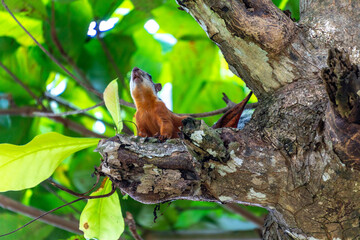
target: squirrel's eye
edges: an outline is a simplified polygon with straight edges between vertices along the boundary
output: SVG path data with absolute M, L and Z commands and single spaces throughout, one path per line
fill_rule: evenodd
M 152 79 L 152 76 L 151 75 L 147 73 L 147 74 L 150 79 Z

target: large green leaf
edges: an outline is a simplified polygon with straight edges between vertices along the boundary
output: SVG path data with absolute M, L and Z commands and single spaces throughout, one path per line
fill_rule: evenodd
M 103 94 L 104 101 L 106 107 L 110 113 L 116 126 L 117 132 L 118 133 L 122 132 L 123 124 L 121 116 L 120 105 L 119 99 L 118 88 L 117 79 L 116 79 L 109 83 L 109 84 L 106 88 Z
M 10 144 L 0 144 L 0 192 L 15 190 L 20 190 L 33 187 L 51 176 L 61 161 L 73 153 L 97 144 L 100 139 L 90 138 L 73 138 L 62 135 L 58 133 L 47 133 L 35 137 L 32 141 L 27 144 L 22 146 L 18 146 Z
M 122 215 L 121 210 L 119 199 L 116 192 L 109 197 L 94 199 L 89 200 L 82 213 L 80 217 L 80 228 L 84 233 L 85 238 L 89 239 L 94 238 L 104 240 L 118 240 L 124 229 L 124 223 Z M 107 177 L 103 182 L 101 187 L 95 192 L 89 196 L 97 196 L 106 194 L 112 191 L 112 183 Z

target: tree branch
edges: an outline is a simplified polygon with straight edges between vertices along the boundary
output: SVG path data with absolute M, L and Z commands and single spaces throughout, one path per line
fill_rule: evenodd
M 46 190 L 50 193 L 57 197 L 60 200 L 64 203 L 67 204 L 68 202 L 55 191 L 52 189 L 51 188 L 49 185 L 44 182 L 43 181 L 40 185 Z M 73 211 L 79 214 L 80 216 L 81 212 L 81 211 L 77 209 L 72 205 L 69 205 L 70 208 L 74 210 Z
M 31 218 L 35 218 L 39 216 L 44 214 L 45 212 L 29 206 L 24 205 L 20 203 L 2 195 L 0 195 L 0 206 L 11 211 L 22 214 Z M 45 223 L 59 228 L 76 234 L 84 234 L 78 229 L 79 223 L 76 221 L 71 221 L 55 215 L 49 214 L 39 219 L 39 221 L 41 221 Z
M 177 199 L 185 199 L 220 202 L 243 203 L 261 206 L 266 206 L 276 204 L 278 191 L 281 191 L 280 183 L 286 178 L 287 170 L 283 168 L 284 160 L 282 156 L 262 141 L 257 134 L 248 130 L 240 131 L 226 129 L 212 130 L 199 121 L 190 120 L 184 124 L 183 140 L 170 140 L 163 144 L 152 140 L 136 137 L 129 137 L 120 135 L 100 142 L 97 149 L 104 158 L 100 168 L 103 173 L 111 178 L 117 186 L 136 200 L 145 203 L 157 203 Z M 270 175 L 272 179 L 270 183 L 266 180 Z M 277 161 L 269 161 L 276 156 Z M 279 184 L 279 188 L 269 187 Z M 270 173 L 276 171 L 276 176 Z M 234 191 L 233 185 L 237 186 Z
M 141 238 L 141 237 L 137 232 L 136 228 L 136 224 L 132 215 L 130 212 L 126 212 L 126 216 L 125 221 L 128 226 L 130 231 L 132 235 L 135 240 L 141 240 L 144 238 Z
M 228 203 L 223 205 L 224 208 L 234 213 L 238 214 L 242 216 L 249 221 L 255 223 L 261 231 L 263 229 L 264 223 L 264 219 L 256 216 L 254 214 L 247 210 L 236 204 L 230 203 Z
M 328 109 L 326 115 L 327 136 L 332 141 L 334 150 L 340 158 L 343 163 L 348 167 L 360 170 L 360 85 L 360 70 L 358 66 L 350 63 L 349 55 L 337 49 L 331 49 L 329 52 L 328 63 L 329 67 L 323 69 L 322 73 L 322 77 L 325 84 L 329 99 Z

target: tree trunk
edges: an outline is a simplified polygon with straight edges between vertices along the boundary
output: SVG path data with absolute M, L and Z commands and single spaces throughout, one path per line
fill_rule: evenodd
M 178 4 L 193 16 L 223 53 L 232 71 L 242 78 L 259 99 L 259 104 L 249 124 L 243 129 L 211 129 L 201 121 L 190 119 L 185 121 L 181 139 L 161 143 L 154 139 L 147 139 L 120 135 L 100 142 L 98 149 L 104 159 L 99 169 L 114 181 L 118 187 L 140 202 L 155 203 L 178 199 L 213 201 L 224 203 L 240 203 L 264 207 L 270 211 L 264 229 L 264 239 L 358 239 L 360 235 L 360 171 L 360 72 L 356 65 L 360 63 L 360 50 L 358 44 L 360 40 L 360 0 L 300 0 L 301 21 L 297 24 L 274 6 L 270 0 L 177 0 Z

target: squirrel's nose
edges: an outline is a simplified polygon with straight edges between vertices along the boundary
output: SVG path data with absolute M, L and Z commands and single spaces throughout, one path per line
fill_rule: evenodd
M 136 71 L 140 70 L 138 67 L 134 67 L 132 70 L 132 71 Z

